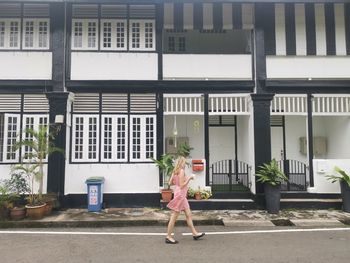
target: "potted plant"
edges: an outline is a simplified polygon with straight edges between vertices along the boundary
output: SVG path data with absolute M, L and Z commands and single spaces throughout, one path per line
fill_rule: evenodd
M 201 191 L 201 189 L 198 185 L 198 189 L 195 191 L 194 195 L 194 199 L 199 200 L 203 199 L 202 198 Z
M 201 199 L 208 199 L 212 196 L 212 192 L 208 189 L 201 189 Z
M 10 210 L 13 206 L 14 198 L 15 198 L 13 194 L 9 192 L 9 190 L 5 183 L 1 183 L 0 186 L 0 220 L 7 220 L 9 217 Z
M 161 155 L 161 156 L 158 160 L 153 158 L 150 159 L 157 165 L 157 166 L 163 174 L 165 188 L 161 190 L 162 199 L 164 202 L 168 202 L 171 200 L 172 196 L 172 191 L 170 188 L 169 179 L 174 169 L 174 162 L 177 157 L 180 156 L 188 157 L 192 148 L 188 144 L 184 143 L 184 144 L 179 145 L 177 152 L 175 155 L 166 153 L 166 154 Z
M 6 180 L 5 179 L 5 184 L 7 187 L 9 191 L 13 196 L 13 206 L 10 210 L 10 215 L 11 219 L 16 220 L 22 219 L 25 217 L 26 213 L 26 208 L 24 207 L 24 203 L 23 196 L 28 193 L 30 192 L 29 184 L 28 183 L 27 179 L 23 173 L 19 172 L 15 172 L 11 174 L 11 178 Z
M 340 168 L 336 166 L 334 169 L 337 174 L 338 175 L 328 175 L 326 176 L 328 180 L 329 180 L 333 183 L 339 181 L 340 183 L 341 192 L 343 204 L 343 208 L 342 206 L 343 211 L 350 213 L 350 175 Z
M 265 163 L 261 166 L 259 168 L 255 175 L 260 178 L 256 181 L 263 183 L 264 187 L 265 198 L 266 206 L 268 213 L 275 214 L 279 212 L 280 208 L 280 195 L 281 183 L 284 181 L 288 181 L 288 179 L 281 169 L 279 167 L 277 162 L 274 158 L 270 163 Z
M 49 131 L 49 126 L 41 125 L 38 130 L 28 129 L 24 131 L 27 135 L 27 139 L 20 141 L 15 144 L 15 149 L 18 149 L 23 146 L 28 147 L 29 151 L 23 156 L 22 163 L 14 166 L 12 170 L 21 171 L 30 179 L 30 193 L 28 197 L 28 204 L 26 205 L 27 211 L 27 216 L 33 219 L 39 219 L 44 216 L 46 203 L 43 200 L 43 187 L 44 165 L 48 156 L 56 152 L 64 154 L 63 149 L 54 146 L 53 141 L 57 130 Z M 39 183 L 39 187 L 37 193 L 34 191 L 35 181 Z
M 172 190 L 170 189 L 170 185 L 168 181 L 174 169 L 174 156 L 170 154 L 163 154 L 160 158 L 159 160 L 152 158 L 152 160 L 157 166 L 163 174 L 165 188 L 161 190 L 162 199 L 164 202 L 168 202 L 171 200 L 172 196 Z

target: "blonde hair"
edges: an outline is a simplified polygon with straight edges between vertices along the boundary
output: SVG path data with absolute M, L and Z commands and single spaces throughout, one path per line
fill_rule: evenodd
M 182 156 L 180 156 L 176 161 L 175 168 L 174 166 L 173 174 L 178 174 L 181 169 L 185 166 L 186 162 L 186 158 Z

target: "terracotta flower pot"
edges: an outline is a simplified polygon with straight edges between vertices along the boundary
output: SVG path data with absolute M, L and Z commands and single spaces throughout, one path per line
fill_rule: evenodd
M 201 200 L 202 198 L 201 197 L 201 193 L 200 192 L 196 192 L 194 196 L 195 199 L 197 200 Z
M 43 203 L 45 204 L 34 206 L 26 205 L 27 213 L 27 217 L 31 219 L 42 219 L 44 216 L 46 207 L 46 203 Z
M 161 191 L 162 199 L 165 202 L 170 202 L 172 197 L 172 190 L 170 189 L 164 189 Z
M 20 220 L 24 218 L 25 218 L 26 214 L 26 208 L 24 207 L 15 207 L 10 210 L 10 216 L 12 220 Z

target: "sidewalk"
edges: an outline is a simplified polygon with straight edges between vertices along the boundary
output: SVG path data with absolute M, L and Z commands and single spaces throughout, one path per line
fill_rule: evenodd
M 277 215 L 272 215 L 263 210 L 217 210 L 193 211 L 193 218 L 195 225 L 220 225 L 234 227 L 250 226 L 255 227 L 289 226 L 308 227 L 341 227 L 350 226 L 350 213 L 346 213 L 339 210 L 306 210 L 294 209 L 292 210 L 283 210 Z M 93 213 L 89 212 L 85 209 L 70 209 L 63 211 L 57 211 L 41 220 L 32 220 L 26 219 L 18 221 L 0 221 L 0 228 L 26 228 L 69 227 L 104 227 L 137 226 L 166 226 L 171 211 L 152 208 L 109 208 L 97 213 Z M 177 224 L 182 225 L 187 224 L 183 212 L 180 216 Z

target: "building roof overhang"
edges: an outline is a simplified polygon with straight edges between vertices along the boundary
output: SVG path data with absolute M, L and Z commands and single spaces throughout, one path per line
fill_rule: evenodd
M 183 2 L 184 3 L 190 3 L 190 2 L 194 3 L 198 2 L 213 3 L 223 3 L 221 2 L 230 3 L 228 2 L 236 3 L 234 2 L 241 3 L 350 3 L 350 0 L 204 0 L 206 1 L 200 0 L 18 0 L 20 1 L 12 0 L 0 0 L 0 2 L 37 2 L 35 3 L 41 2 L 45 3 L 50 2 L 63 3 L 61 2 L 78 3 L 133 3 L 137 4 L 148 3 L 169 3 L 174 2 L 179 3 Z

